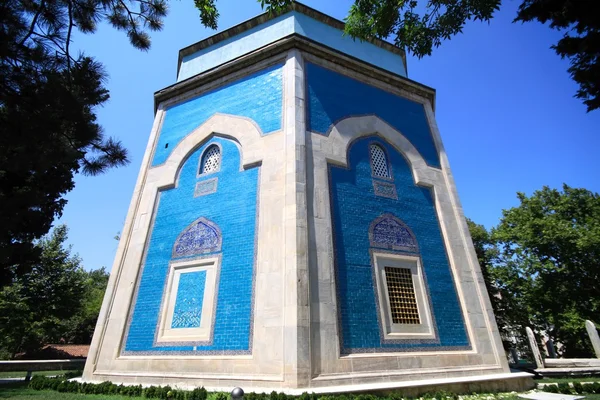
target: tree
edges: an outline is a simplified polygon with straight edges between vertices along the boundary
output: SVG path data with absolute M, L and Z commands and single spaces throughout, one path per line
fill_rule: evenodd
M 160 30 L 166 10 L 165 0 L 134 0 L 127 3 L 121 0 L 1 0 L 0 6 L 0 116 L 0 288 L 13 282 L 15 278 L 27 273 L 40 258 L 40 248 L 32 243 L 48 232 L 55 217 L 60 216 L 66 203 L 64 195 L 74 187 L 73 177 L 80 171 L 88 175 L 96 175 L 112 167 L 128 164 L 127 152 L 118 140 L 106 138 L 96 120 L 95 109 L 110 97 L 104 85 L 105 76 L 101 64 L 86 55 L 72 56 L 70 49 L 72 34 L 75 28 L 84 33 L 94 32 L 98 23 L 105 20 L 118 29 L 124 30 L 135 47 L 145 50 L 151 45 L 146 30 Z
M 78 256 L 72 255 L 69 248 L 65 248 L 68 230 L 63 224 L 55 228 L 49 236 L 40 240 L 36 245 L 40 253 L 40 258 L 30 271 L 10 285 L 5 286 L 0 292 L 0 337 L 4 338 L 0 345 L 4 353 L 12 357 L 19 352 L 38 350 L 43 344 L 56 342 L 64 338 L 65 324 L 82 309 L 82 299 L 86 293 L 85 279 L 86 275 L 81 266 L 81 261 Z
M 66 226 L 61 225 L 35 244 L 41 255 L 39 260 L 28 273 L 18 278 L 11 284 L 0 290 L 0 335 L 3 339 L 0 343 L 0 358 L 13 358 L 18 352 L 34 353 L 46 344 L 63 342 L 68 343 L 90 344 L 108 281 L 109 275 L 104 268 L 88 271 L 82 269 L 80 257 L 71 253 L 71 248 L 65 246 L 68 230 Z
M 597 9 L 597 3 L 592 0 L 524 0 L 520 7 L 515 21 L 527 22 L 536 20 L 544 24 L 548 21 L 551 28 L 566 32 L 563 37 L 552 47 L 561 58 L 567 57 L 570 61 L 570 66 L 568 70 L 573 80 L 579 84 L 579 89 L 576 94 L 576 98 L 581 98 L 589 111 L 600 108 L 600 14 Z
M 522 349 L 527 349 L 525 327 L 530 325 L 529 313 L 529 306 L 525 301 L 526 297 L 523 288 L 527 286 L 523 280 L 513 262 L 507 262 L 502 258 L 497 244 L 492 237 L 491 233 L 482 225 L 477 224 L 468 218 L 467 223 L 473 242 L 486 287 L 494 312 L 505 350 L 515 347 Z
M 99 269 L 86 272 L 84 283 L 84 293 L 81 299 L 82 306 L 79 312 L 71 317 L 65 326 L 67 326 L 64 338 L 68 343 L 85 344 L 90 344 L 98 317 L 108 282 L 109 276 L 108 272 L 103 267 Z
M 492 232 L 492 239 L 499 250 L 499 257 L 493 264 L 492 284 L 501 290 L 501 295 L 510 300 L 515 307 L 505 313 L 510 316 L 508 324 L 518 325 L 515 321 L 523 320 L 519 313 L 525 311 L 530 324 L 539 332 L 543 331 L 556 342 L 563 344 L 562 354 L 567 357 L 589 356 L 591 349 L 583 323 L 587 318 L 597 323 L 600 315 L 600 255 L 600 196 L 587 190 L 564 186 L 562 191 L 545 187 L 528 197 L 522 193 L 517 193 L 521 205 L 504 211 L 500 224 Z
M 462 31 L 466 22 L 471 20 L 490 21 L 496 11 L 500 8 L 501 0 L 355 0 L 346 19 L 345 32 L 354 38 L 367 40 L 373 38 L 390 39 L 398 46 L 406 49 L 419 58 L 431 54 L 432 50 Z M 576 97 L 581 98 L 589 111 L 600 108 L 600 19 L 595 0 L 524 0 L 514 21 L 528 22 L 535 20 L 544 23 L 549 22 L 551 28 L 566 32 L 563 38 L 552 48 L 563 58 L 567 57 L 571 62 L 568 71 L 579 87 Z M 291 3 L 291 0 L 261 0 L 261 4 L 271 11 L 280 12 Z

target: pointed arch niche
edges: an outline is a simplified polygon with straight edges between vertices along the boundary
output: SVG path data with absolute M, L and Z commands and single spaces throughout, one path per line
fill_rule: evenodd
M 165 346 L 189 344 L 194 345 L 211 345 L 212 339 L 221 257 L 222 238 L 220 228 L 213 222 L 201 216 L 182 231 L 177 238 L 172 250 L 172 259 L 169 265 L 167 280 L 161 303 L 159 323 L 155 337 L 155 346 Z
M 323 304 L 331 301 L 336 307 L 340 353 L 345 354 L 432 351 L 439 349 L 458 351 L 471 351 L 470 334 L 466 321 L 459 277 L 455 274 L 452 257 L 447 254 L 448 242 L 444 234 L 454 215 L 448 199 L 450 193 L 442 170 L 428 166 L 414 145 L 403 135 L 375 116 L 348 117 L 334 125 L 327 137 L 311 133 L 312 170 L 314 174 L 314 198 L 325 197 L 330 199 L 321 212 L 319 202 L 314 202 L 313 212 L 328 217 L 323 229 L 315 229 L 314 242 L 327 241 L 327 229 L 331 228 L 334 256 L 331 261 L 323 258 L 316 259 L 320 271 L 330 266 L 333 278 L 331 284 L 335 298 L 329 301 L 325 292 L 317 293 Z M 374 148 L 373 143 L 381 147 L 381 152 Z M 390 177 L 385 178 L 386 166 Z
M 375 219 L 370 225 L 369 230 L 370 253 L 372 260 L 374 288 L 378 305 L 380 329 L 383 341 L 393 343 L 398 340 L 415 339 L 435 339 L 437 335 L 430 305 L 429 291 L 427 287 L 416 237 L 410 228 L 400 219 L 389 212 Z

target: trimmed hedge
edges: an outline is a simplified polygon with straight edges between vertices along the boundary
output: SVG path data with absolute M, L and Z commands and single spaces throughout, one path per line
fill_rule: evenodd
M 118 385 L 110 382 L 103 382 L 98 384 L 70 381 L 65 376 L 52 378 L 39 375 L 35 375 L 30 382 L 30 388 L 37 390 L 53 390 L 61 392 L 88 394 L 117 395 L 168 400 L 208 400 L 209 395 L 206 389 L 202 387 L 187 391 L 174 389 L 169 386 L 150 386 L 143 389 L 141 385 L 133 386 Z M 252 392 L 244 394 L 244 400 L 405 400 L 401 392 L 392 392 L 386 397 L 369 394 L 356 394 L 320 395 L 305 392 L 298 396 L 293 396 L 273 391 L 269 394 Z M 565 382 L 557 384 L 546 384 L 542 390 L 548 392 L 566 394 L 600 394 L 600 382 L 576 382 L 571 385 Z M 458 400 L 458 395 L 443 391 L 428 393 L 420 397 L 426 400 Z M 211 400 L 230 400 L 229 393 L 218 392 L 211 395 Z
M 600 394 L 600 382 L 575 382 L 571 384 L 564 382 L 556 384 L 546 384 L 540 389 L 546 392 L 552 393 L 571 394 Z
M 208 400 L 208 391 L 202 387 L 187 391 L 174 389 L 169 386 L 150 386 L 144 389 L 141 385 L 133 386 L 117 385 L 110 382 L 103 382 L 98 384 L 70 381 L 65 376 L 53 378 L 37 375 L 32 378 L 29 387 L 35 390 L 53 390 L 61 392 L 88 394 L 117 395 L 170 400 Z M 244 400 L 401 400 L 406 399 L 398 392 L 392 393 L 386 397 L 382 397 L 369 394 L 362 394 L 320 395 L 305 392 L 298 396 L 292 396 L 274 391 L 269 394 L 252 392 L 244 394 Z M 420 397 L 429 400 L 458 400 L 458 395 L 443 391 L 425 394 Z M 230 400 L 229 394 L 217 391 L 210 400 Z

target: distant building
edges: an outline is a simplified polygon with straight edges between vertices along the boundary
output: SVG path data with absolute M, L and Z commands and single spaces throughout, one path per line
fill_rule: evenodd
M 404 51 L 384 41 L 361 42 L 342 35 L 343 23 L 295 2 L 290 11 L 280 16 L 261 15 L 179 51 L 178 82 L 155 93 L 156 115 L 84 373 L 84 380 L 176 385 L 228 389 L 241 385 L 245 390 L 330 391 L 454 384 L 453 391 L 477 388 L 520 389 L 530 381 L 526 374 L 510 374 L 489 300 L 435 120 L 435 90 L 408 79 Z

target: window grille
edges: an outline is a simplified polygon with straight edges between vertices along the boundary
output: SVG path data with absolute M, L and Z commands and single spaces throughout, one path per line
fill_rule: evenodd
M 374 177 L 390 178 L 387 159 L 385 153 L 379 145 L 373 144 L 370 146 L 371 164 L 373 175 Z
M 212 145 L 206 152 L 203 157 L 202 167 L 201 170 L 201 174 L 205 174 L 220 171 L 221 156 L 220 149 L 217 145 Z
M 389 267 L 385 266 L 385 274 L 391 311 L 392 321 L 395 324 L 420 324 L 418 309 L 412 277 L 411 270 L 406 268 Z

